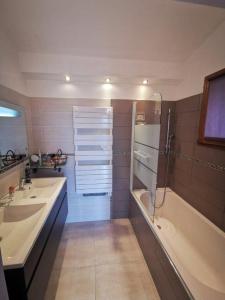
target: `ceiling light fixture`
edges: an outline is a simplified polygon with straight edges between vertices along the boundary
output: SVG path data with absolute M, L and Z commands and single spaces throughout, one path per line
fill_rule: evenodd
M 68 82 L 70 82 L 71 78 L 69 75 L 65 75 L 65 80 Z
M 142 83 L 145 85 L 147 85 L 148 84 L 148 80 L 146 79 L 144 79 Z
M 111 81 L 111 79 L 110 78 L 106 78 L 105 82 L 106 80 L 106 83 L 110 83 Z

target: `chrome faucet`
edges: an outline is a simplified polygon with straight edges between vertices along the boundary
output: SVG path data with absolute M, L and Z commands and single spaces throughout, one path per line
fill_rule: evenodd
M 19 191 L 23 191 L 25 188 L 24 189 L 25 182 L 25 178 L 21 178 L 19 184 L 19 188 L 18 189 Z
M 25 182 L 26 184 L 31 183 L 32 183 L 31 176 L 31 169 L 29 163 L 27 163 L 25 169 Z

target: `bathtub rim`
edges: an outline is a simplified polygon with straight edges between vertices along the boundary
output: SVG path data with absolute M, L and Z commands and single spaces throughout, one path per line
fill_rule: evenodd
M 140 189 L 138 189 L 130 191 L 133 197 L 141 211 L 147 223 L 150 227 L 153 234 L 167 258 L 174 271 L 178 277 L 183 287 L 191 300 L 196 300 L 193 295 L 176 266 L 172 260 L 169 254 L 165 248 L 159 237 L 154 229 L 150 216 L 147 214 L 146 209 L 140 199 L 139 200 L 135 193 L 135 192 L 139 191 L 140 193 Z M 147 190 L 143 189 L 142 188 L 142 192 L 147 192 Z M 174 192 L 171 190 L 170 190 L 170 191 Z

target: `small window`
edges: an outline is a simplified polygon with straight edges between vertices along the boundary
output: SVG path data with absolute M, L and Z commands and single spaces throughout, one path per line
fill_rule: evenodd
M 224 69 L 205 77 L 204 86 L 202 105 L 201 111 L 199 131 L 199 142 L 203 144 L 221 146 L 225 147 L 225 69 Z

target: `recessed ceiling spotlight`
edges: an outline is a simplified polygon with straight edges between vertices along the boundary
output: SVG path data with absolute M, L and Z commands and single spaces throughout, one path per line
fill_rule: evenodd
M 111 79 L 110 78 L 106 78 L 105 82 L 106 80 L 106 83 L 110 83 L 111 81 Z
M 68 82 L 70 82 L 71 78 L 69 75 L 65 75 L 65 80 Z
M 147 85 L 148 84 L 148 80 L 146 79 L 144 79 L 142 83 L 145 85 Z

